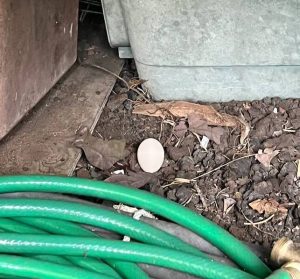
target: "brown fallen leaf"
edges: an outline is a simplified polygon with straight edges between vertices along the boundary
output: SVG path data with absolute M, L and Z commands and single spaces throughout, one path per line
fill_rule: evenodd
M 174 133 L 177 137 L 181 138 L 185 136 L 185 135 L 188 130 L 187 126 L 186 125 L 186 121 L 184 120 L 180 120 L 178 124 L 176 125 L 174 129 Z
M 298 160 L 297 161 L 297 177 L 299 180 L 300 176 L 300 159 Z
M 220 144 L 221 140 L 221 137 L 224 133 L 224 129 L 220 127 L 212 127 L 208 126 L 207 122 L 204 120 L 199 119 L 196 115 L 193 114 L 188 117 L 189 129 L 192 132 L 196 133 L 200 135 L 205 136 L 216 143 L 216 144 Z
M 265 213 L 266 214 L 268 215 L 277 213 L 282 215 L 286 215 L 288 211 L 288 209 L 284 207 L 284 206 L 280 204 L 275 200 L 271 198 L 272 199 L 259 199 L 254 201 L 249 204 L 250 207 L 255 210 L 261 214 Z
M 152 174 L 148 173 L 142 172 L 137 173 L 129 171 L 127 175 L 113 175 L 104 181 L 107 181 L 105 182 L 115 183 L 136 188 L 141 188 L 145 186 L 147 184 L 151 182 L 156 182 L 157 180 L 156 176 Z
M 110 168 L 118 161 L 124 158 L 125 154 L 125 148 L 126 142 L 123 140 L 111 140 L 107 141 L 93 136 L 89 133 L 87 129 L 80 132 L 79 136 L 74 143 L 75 146 L 81 148 L 85 154 L 86 157 L 90 164 L 102 170 L 106 170 Z
M 139 79 L 134 79 L 134 78 L 130 80 L 129 79 L 128 84 L 130 89 L 136 88 L 141 85 L 145 83 L 147 80 Z
M 271 162 L 273 158 L 277 156 L 280 152 L 279 150 L 275 150 L 272 148 L 265 148 L 267 149 L 257 151 L 259 152 L 255 156 L 256 160 L 258 160 L 263 166 L 267 168 L 271 166 Z
M 248 135 L 250 130 L 250 126 L 246 122 L 246 121 L 235 116 L 217 112 L 212 106 L 207 105 L 203 105 L 182 101 L 175 101 L 173 102 L 165 102 L 159 103 L 145 104 L 139 105 L 134 108 L 133 113 L 151 116 L 164 118 L 168 116 L 184 118 L 188 118 L 188 116 L 193 115 L 200 120 L 205 120 L 207 123 L 207 125 L 215 126 L 236 127 L 241 128 L 241 138 L 240 140 L 242 144 Z

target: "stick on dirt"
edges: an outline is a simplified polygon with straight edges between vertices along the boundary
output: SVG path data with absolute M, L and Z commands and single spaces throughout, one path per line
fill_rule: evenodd
M 222 169 L 222 168 L 227 166 L 235 162 L 239 161 L 243 159 L 250 158 L 255 156 L 255 154 L 249 154 L 251 155 L 247 155 L 233 160 L 218 167 L 210 171 L 200 175 L 192 179 L 192 181 L 194 181 L 201 178 L 206 176 L 212 173 L 213 173 L 218 170 Z

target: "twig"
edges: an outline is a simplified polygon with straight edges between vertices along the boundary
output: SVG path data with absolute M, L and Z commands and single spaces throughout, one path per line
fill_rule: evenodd
M 163 131 L 164 121 L 163 119 L 161 122 L 160 128 L 160 132 L 158 140 L 161 141 Z
M 189 204 L 193 198 L 194 196 L 194 194 L 192 194 L 187 200 L 181 203 L 182 206 L 185 206 Z
M 247 155 L 233 160 L 218 167 L 210 171 L 196 177 L 191 180 L 194 181 L 201 178 L 206 176 L 229 165 L 233 163 L 241 160 L 246 158 L 250 158 L 255 156 L 255 154 L 249 154 L 251 155 Z
M 260 225 L 266 223 L 272 219 L 275 215 L 274 214 L 270 216 L 264 220 L 257 222 L 253 222 L 251 220 L 248 224 L 247 222 L 243 224 L 246 225 L 254 225 L 252 226 Z
M 224 194 L 222 193 L 230 188 L 228 187 L 227 187 L 223 189 L 218 192 L 215 198 L 216 199 L 222 194 Z
M 256 225 L 248 218 L 247 218 L 243 212 L 241 211 L 242 214 L 246 220 L 250 223 L 251 223 L 252 226 L 256 229 L 263 233 L 267 234 L 273 237 L 274 237 L 274 235 L 268 232 L 262 230 Z
M 161 186 L 163 189 L 167 187 L 176 185 L 189 184 L 191 181 L 188 179 L 180 178 L 176 178 L 174 181 L 168 184 Z
M 83 66 L 87 66 L 96 68 L 97 69 L 101 70 L 111 75 L 112 75 L 124 83 L 124 85 L 128 88 L 126 89 L 130 89 L 130 87 L 127 81 L 118 75 L 111 71 L 101 66 L 95 64 L 83 63 L 82 64 Z
M 114 76 L 116 78 L 123 82 L 125 86 L 126 86 L 128 91 L 131 90 L 138 94 L 141 97 L 148 103 L 150 103 L 150 101 L 138 90 L 130 86 L 127 81 L 118 75 L 111 71 L 101 66 L 95 64 L 85 63 L 81 63 L 81 65 L 86 66 L 92 67 L 103 71 Z
M 197 194 L 199 197 L 203 205 L 205 211 L 209 210 L 208 209 L 208 206 L 203 194 L 198 184 L 197 183 L 193 183 L 193 188 L 196 190 Z

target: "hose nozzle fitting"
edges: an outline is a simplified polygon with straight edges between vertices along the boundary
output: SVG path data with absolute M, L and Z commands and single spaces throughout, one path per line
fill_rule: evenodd
M 285 237 L 280 239 L 275 243 L 271 253 L 271 259 L 277 266 L 281 266 L 284 264 L 292 262 L 296 262 L 300 264 L 300 247 L 295 245 L 293 241 Z
M 281 268 L 285 271 L 290 275 L 291 279 L 300 279 L 300 263 L 298 262 L 290 262 L 286 264 Z

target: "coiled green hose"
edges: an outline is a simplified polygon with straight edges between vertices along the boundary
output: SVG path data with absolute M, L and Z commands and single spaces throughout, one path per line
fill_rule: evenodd
M 197 276 L 200 276 L 209 279 L 229 279 L 233 278 L 240 279 L 254 279 L 258 278 L 235 268 L 223 265 L 214 261 L 181 252 L 155 246 L 130 242 L 132 243 L 91 238 L 85 238 L 61 236 L 43 235 L 30 235 L 8 234 L 2 233 L 0 243 L 0 252 L 30 254 L 41 254 L 79 256 L 85 255 L 90 257 L 94 257 L 114 259 L 123 261 L 125 260 L 138 263 L 139 262 L 148 264 L 157 265 Z
M 139 241 L 187 252 L 196 255 L 208 258 L 208 256 L 190 245 L 171 235 L 147 224 L 117 213 L 110 211 L 85 205 L 71 203 L 69 202 L 56 201 L 38 200 L 24 199 L 2 200 L 0 198 L 0 217 L 18 217 L 23 216 L 61 219 L 99 227 L 125 235 L 129 236 Z
M 0 270 L 2 275 L 11 276 L 14 278 L 18 276 L 28 278 L 33 278 L 56 279 L 113 279 L 110 277 L 87 271 L 82 270 L 78 268 L 55 264 L 54 263 L 44 262 L 34 259 L 24 257 L 5 255 L 0 255 Z
M 86 268 L 93 271 L 97 271 L 102 274 L 109 275 L 115 278 L 120 278 L 120 274 L 124 278 L 133 279 L 138 278 L 145 279 L 149 279 L 149 276 L 146 274 L 135 264 L 127 262 L 123 262 L 112 260 L 104 260 L 109 266 L 101 264 L 100 268 L 99 263 L 95 264 L 94 260 L 89 258 L 84 258 L 78 257 L 75 262 L 72 258 L 71 261 L 79 266 Z M 20 224 L 24 223 L 37 228 L 41 229 L 50 233 L 60 235 L 64 235 L 90 237 L 95 237 L 95 234 L 90 231 L 85 229 L 78 225 L 67 221 L 57 220 L 55 219 L 19 217 L 17 220 Z
M 268 276 L 272 272 L 252 251 L 226 231 L 207 219 L 169 200 L 165 200 L 160 197 L 150 193 L 117 185 L 75 178 L 32 176 L 18 176 L 14 177 L 0 177 L 0 193 L 15 192 L 35 192 L 53 192 L 74 194 L 95 197 L 102 199 L 115 201 L 146 209 L 154 213 L 169 219 L 197 233 L 210 242 L 218 248 L 231 259 L 247 271 L 261 278 Z
M 115 278 L 119 279 L 121 278 L 115 270 L 109 266 L 95 259 L 88 258 L 88 259 L 83 258 L 79 257 L 61 257 L 50 255 L 38 255 L 33 258 L 38 259 L 48 262 L 59 264 L 67 265 L 72 266 L 70 265 L 74 264 L 79 267 L 95 272 Z M 0 218 L 0 226 L 4 231 L 8 232 L 12 232 L 26 234 L 47 234 L 46 232 L 40 229 L 35 228 L 32 226 L 13 220 L 6 218 Z M 35 219 L 32 220 L 34 223 Z
M 38 200 L 0 199 L 0 217 L 14 217 L 16 222 L 27 224 L 26 231 L 30 227 L 50 233 L 82 236 L 81 238 L 66 236 L 43 235 L 36 232 L 34 235 L 0 233 L 0 252 L 6 253 L 61 256 L 74 257 L 86 256 L 100 258 L 107 262 L 113 260 L 121 261 L 121 264 L 145 263 L 170 268 L 205 278 L 221 279 L 228 278 L 241 278 L 246 279 L 265 278 L 271 274 L 271 270 L 246 246 L 220 227 L 203 217 L 175 203 L 146 192 L 108 183 L 72 178 L 32 176 L 16 176 L 14 177 L 0 177 L 0 193 L 25 192 L 53 192 L 92 197 L 114 201 L 145 209 L 171 220 L 193 231 L 213 244 L 227 255 L 245 271 L 223 265 L 211 260 L 203 253 L 174 237 L 150 226 L 112 212 L 82 205 L 55 201 Z M 103 240 L 75 224 L 69 222 L 72 233 L 58 229 L 59 224 L 63 225 L 66 221 L 88 224 L 117 232 L 147 244 L 140 243 Z M 278 278 L 289 278 L 284 271 Z M 134 278 L 118 272 L 122 278 Z M 40 218 L 49 218 L 61 220 L 46 220 L 42 222 Z M 38 217 L 38 222 L 34 221 L 33 217 Z M 78 233 L 74 233 L 77 227 Z

